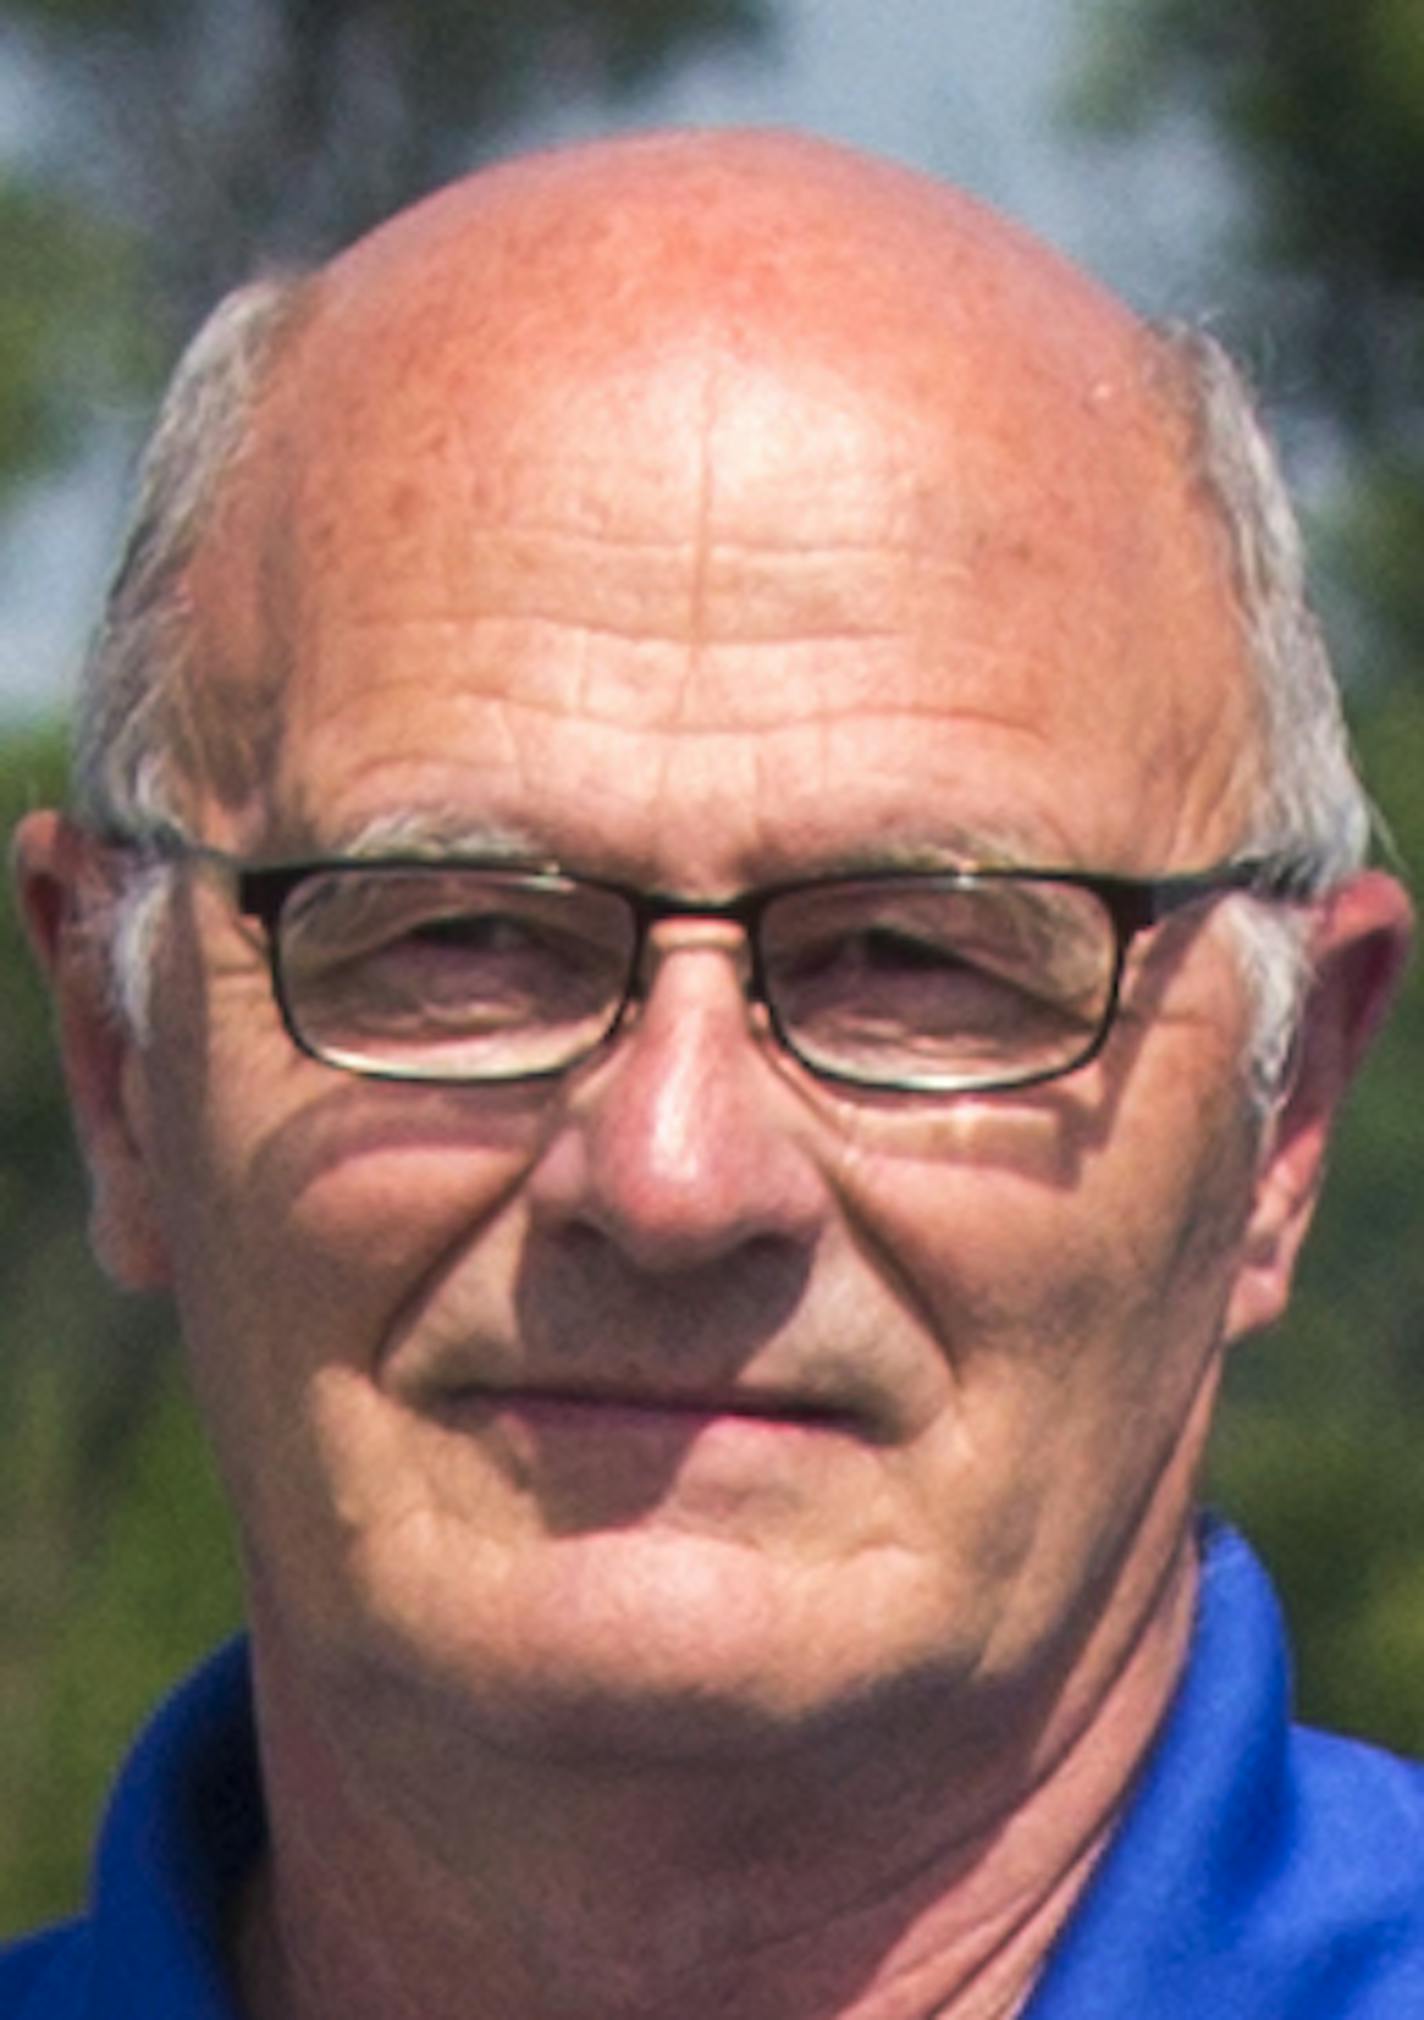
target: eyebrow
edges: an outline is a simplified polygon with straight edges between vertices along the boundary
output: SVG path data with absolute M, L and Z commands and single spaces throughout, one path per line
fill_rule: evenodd
M 553 848 L 533 830 L 504 820 L 472 819 L 468 808 L 435 807 L 378 813 L 350 831 L 339 832 L 314 852 L 358 859 L 391 856 L 434 862 L 460 856 L 516 868 L 578 872 L 580 867 Z M 799 865 L 796 874 L 813 878 L 941 871 L 962 868 L 1058 867 L 1058 852 L 1045 859 L 1041 848 L 1007 825 L 973 828 L 937 823 L 933 835 L 905 830 L 901 835 L 860 839 Z
M 555 858 L 547 843 L 541 843 L 532 832 L 502 821 L 472 819 L 467 809 L 406 809 L 375 815 L 356 828 L 335 838 L 322 852 L 356 858 L 398 855 L 417 860 L 436 860 L 449 856 L 464 856 L 525 867 L 555 867 Z
M 1058 851 L 1046 858 L 1040 845 L 1007 825 L 971 828 L 945 822 L 918 834 L 910 830 L 858 843 L 833 853 L 824 863 L 824 873 L 851 875 L 903 871 L 907 872 L 981 868 L 1049 867 L 1057 865 Z

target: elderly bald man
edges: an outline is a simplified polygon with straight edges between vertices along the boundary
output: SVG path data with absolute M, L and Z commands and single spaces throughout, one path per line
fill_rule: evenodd
M 252 1628 L 163 1711 L 118 1785 L 86 1918 L 12 1952 L 0 1972 L 4 2014 L 113 2020 L 923 2020 L 923 2016 L 1389 2016 L 1424 2010 L 1424 1779 L 1385 1757 L 1289 1727 L 1273 1601 L 1243 1542 L 1199 1522 L 1194 1493 L 1225 1349 L 1282 1311 L 1336 1105 L 1391 992 L 1409 922 L 1397 885 L 1361 867 L 1367 824 L 1278 484 L 1229 369 L 1209 344 L 1151 334 L 1089 281 L 962 195 L 808 140 L 726 135 L 646 139 L 511 164 L 439 193 L 309 278 L 239 293 L 195 341 L 160 422 L 82 705 L 76 812 L 33 814 L 18 843 L 21 896 L 56 998 L 102 1260 L 119 1284 L 171 1290 L 240 1534 Z

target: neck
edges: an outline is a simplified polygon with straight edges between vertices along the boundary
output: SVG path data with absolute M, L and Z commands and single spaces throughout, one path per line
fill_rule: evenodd
M 1195 1561 L 1185 1544 L 1104 1688 L 1065 1692 L 1015 1776 L 1001 1767 L 985 1734 L 968 1751 L 919 1707 L 896 1729 L 881 1719 L 872 1743 L 854 1737 L 737 1772 L 726 1765 L 597 1769 L 460 1748 L 432 1792 L 368 1769 L 359 1746 L 303 1717 L 260 1659 L 256 1678 L 274 1851 L 244 1903 L 236 1952 L 247 2012 L 261 2020 L 455 2020 L 476 2005 L 482 2020 L 696 2020 L 737 2011 L 740 2020 L 1005 2020 L 1019 2011 L 1110 1830 L 1182 1668 L 1195 1590 Z

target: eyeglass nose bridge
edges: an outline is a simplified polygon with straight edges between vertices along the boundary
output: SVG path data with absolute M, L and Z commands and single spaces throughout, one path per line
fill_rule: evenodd
M 671 957 L 689 954 L 712 954 L 731 959 L 743 995 L 753 1004 L 761 997 L 761 981 L 751 908 L 741 901 L 701 904 L 691 900 L 663 894 L 645 895 L 635 913 L 635 936 L 628 990 L 629 1000 L 645 1001 L 662 968 Z

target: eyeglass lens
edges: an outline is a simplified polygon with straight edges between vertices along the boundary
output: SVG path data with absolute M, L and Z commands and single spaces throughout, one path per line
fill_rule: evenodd
M 623 998 L 636 933 L 630 908 L 613 893 L 491 872 L 414 865 L 411 869 L 317 872 L 295 890 L 281 914 L 278 934 L 280 979 L 289 1018 L 305 1045 L 336 1062 L 418 1077 L 462 1079 L 505 1078 L 554 1070 L 599 1043 Z
M 1048 1073 L 1081 1057 L 1092 1045 L 1108 1010 L 1116 964 L 1116 934 L 1104 907 L 1087 889 L 1024 877 L 960 883 L 908 879 L 899 885 L 880 881 L 823 886 L 791 894 L 769 906 L 763 925 L 763 959 L 775 1017 L 807 1064 L 854 1080 L 965 1086 Z
M 559 1070 L 598 1046 L 618 1018 L 631 984 L 638 939 L 634 905 L 618 891 L 550 876 L 435 865 L 315 871 L 288 898 L 277 929 L 279 982 L 288 1021 L 305 1047 L 338 1065 L 417 1078 L 464 1080 L 514 1078 Z M 1060 1071 L 1090 1050 L 1108 1012 L 1116 963 L 1116 934 L 1105 908 L 1088 889 L 1025 876 L 964 882 L 908 877 L 811 885 L 770 898 L 760 919 L 759 974 L 774 1024 L 785 1042 L 813 1069 L 872 1085 L 972 1086 Z

